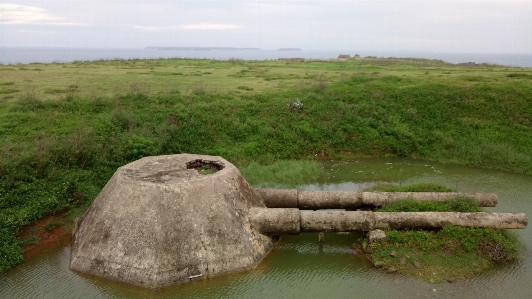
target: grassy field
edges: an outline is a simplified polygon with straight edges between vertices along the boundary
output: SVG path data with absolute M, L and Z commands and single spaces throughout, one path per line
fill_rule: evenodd
M 343 61 L 222 61 L 171 59 L 165 60 L 126 60 L 54 64 L 0 65 L 0 272 L 22 260 L 21 242 L 17 239 L 18 228 L 50 214 L 88 206 L 118 167 L 143 156 L 179 153 L 220 155 L 237 165 L 247 177 L 256 183 L 273 172 L 281 183 L 286 177 L 282 171 L 298 169 L 289 160 L 300 160 L 303 165 L 325 158 L 343 158 L 357 156 L 398 156 L 464 164 L 532 174 L 532 69 L 485 65 L 472 66 L 447 64 L 440 61 L 412 59 L 364 59 Z M 314 178 L 317 170 L 299 177 L 295 184 Z
M 455 87 L 466 88 L 479 83 L 505 83 L 532 79 L 531 69 L 485 65 L 469 66 L 448 64 L 441 61 L 417 59 L 361 59 L 342 61 L 333 60 L 329 61 L 228 61 L 173 59 L 164 60 L 120 60 L 65 63 L 0 65 L 0 98 L 4 102 L 14 101 L 23 97 L 37 97 L 41 100 L 60 100 L 68 97 L 85 98 L 114 97 L 130 93 L 140 93 L 151 95 L 175 93 L 188 94 L 197 92 L 224 93 L 230 92 L 239 93 L 298 91 L 312 88 L 325 88 L 333 82 L 343 81 L 355 75 L 377 79 L 388 76 L 393 76 L 403 78 L 403 87 L 419 84 L 423 82 L 442 81 Z

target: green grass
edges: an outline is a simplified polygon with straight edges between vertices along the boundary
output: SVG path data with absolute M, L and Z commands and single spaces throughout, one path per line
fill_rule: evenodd
M 487 228 L 472 228 L 452 226 L 445 226 L 440 230 L 431 231 L 417 230 L 386 230 L 386 241 L 381 243 L 373 243 L 368 245 L 367 240 L 359 240 L 359 245 L 364 247 L 368 258 L 386 269 L 395 271 L 431 282 L 451 281 L 469 278 L 482 272 L 499 262 L 516 260 L 523 245 L 514 233 L 504 230 L 498 230 Z M 410 199 L 388 204 L 375 212 L 481 212 L 482 209 L 477 202 L 471 199 L 459 197 L 455 199 L 439 202 L 420 202 Z M 414 192 L 421 190 L 432 192 L 444 188 L 444 186 L 433 184 L 415 184 L 403 187 Z
M 457 198 L 448 200 L 441 202 L 432 202 L 416 201 L 411 198 L 401 201 L 387 204 L 377 211 L 382 212 L 455 212 L 481 212 L 482 209 L 476 200 L 465 197 L 459 197 Z
M 453 190 L 445 186 L 433 183 L 416 183 L 418 184 L 413 184 L 405 186 L 394 185 L 392 184 L 378 184 L 375 186 L 366 190 L 366 191 L 381 192 L 453 192 Z
M 518 253 L 522 246 L 515 235 L 505 230 L 497 230 L 485 228 L 467 228 L 451 226 L 446 226 L 438 231 L 416 231 L 412 230 L 398 231 L 386 231 L 387 239 L 384 243 L 374 243 L 366 247 L 369 259 L 373 262 L 378 262 L 386 269 L 394 269 L 401 273 L 436 283 L 448 280 L 466 279 L 485 271 L 496 263 L 518 259 Z M 390 253 L 395 252 L 395 256 Z
M 532 86 L 528 77 L 532 69 L 484 65 L 474 68 L 421 59 L 381 59 L 365 58 L 344 61 L 221 61 L 175 59 L 161 60 L 127 60 L 20 65 L 0 65 L 0 220 L 0 272 L 21 261 L 22 251 L 17 235 L 18 228 L 48 215 L 88 206 L 118 167 L 144 156 L 183 153 L 219 155 L 237 165 L 252 184 L 303 183 L 320 175 L 313 162 L 285 162 L 291 160 L 313 161 L 332 158 L 339 159 L 357 156 L 398 156 L 469 165 L 532 174 Z
M 447 200 L 440 202 L 416 201 L 411 198 L 401 201 L 387 204 L 376 211 L 383 212 L 456 212 L 479 212 L 483 211 L 477 200 L 461 196 L 456 198 Z M 366 191 L 381 192 L 451 192 L 455 191 L 443 185 L 432 183 L 417 183 L 412 185 L 401 186 L 389 184 L 378 184 Z
M 63 223 L 58 221 L 47 221 L 43 226 L 43 228 L 49 231 L 51 231 L 55 228 L 63 225 Z
M 266 165 L 261 165 L 255 162 L 252 162 L 245 166 L 240 167 L 241 172 L 248 182 L 252 185 L 263 187 L 270 187 L 278 185 L 293 186 L 293 187 L 317 180 L 322 171 L 322 169 L 318 163 L 318 162 L 310 160 L 282 160 Z
M 19 238 L 19 245 L 22 246 L 26 246 L 31 245 L 38 244 L 40 240 L 40 237 L 36 235 L 30 235 L 30 236 Z

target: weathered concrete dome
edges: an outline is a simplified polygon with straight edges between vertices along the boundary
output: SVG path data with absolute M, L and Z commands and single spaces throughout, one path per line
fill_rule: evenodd
M 221 157 L 182 154 L 164 156 L 146 157 L 119 168 L 74 228 L 70 266 L 72 270 L 151 288 L 157 288 L 167 285 L 187 281 L 194 277 L 208 277 L 253 267 L 262 259 L 273 246 L 272 239 L 251 228 L 248 216 L 249 207 L 266 207 L 242 176 L 236 167 Z M 197 169 L 215 173 L 203 175 Z

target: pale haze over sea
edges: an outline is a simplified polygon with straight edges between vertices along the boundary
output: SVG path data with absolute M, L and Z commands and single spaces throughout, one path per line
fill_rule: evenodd
M 394 51 L 370 51 L 341 49 L 337 50 L 317 50 L 285 51 L 257 49 L 253 50 L 218 49 L 214 50 L 168 50 L 137 48 L 127 49 L 81 48 L 70 49 L 65 48 L 0 48 L 0 64 L 6 64 L 51 63 L 55 62 L 60 63 L 78 61 L 111 60 L 116 59 L 144 59 L 167 58 L 194 58 L 224 60 L 232 59 L 253 60 L 266 60 L 286 58 L 325 59 L 336 58 L 341 54 L 368 56 L 406 58 L 404 57 L 417 58 L 436 59 L 455 64 L 466 62 L 485 63 L 521 67 L 532 67 L 532 54 L 459 53 L 420 52 Z

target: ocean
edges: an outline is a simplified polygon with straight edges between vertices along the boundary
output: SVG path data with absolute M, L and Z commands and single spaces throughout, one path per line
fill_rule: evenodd
M 288 51 L 253 49 L 227 49 L 221 48 L 208 50 L 204 49 L 176 49 L 168 50 L 139 48 L 131 49 L 77 48 L 0 48 L 0 64 L 61 63 L 79 61 L 110 60 L 119 59 L 145 59 L 168 58 L 190 58 L 224 60 L 232 59 L 253 60 L 268 60 L 284 58 L 327 59 L 336 58 L 341 54 L 368 56 L 407 58 L 421 58 L 442 60 L 451 63 L 461 63 L 466 62 L 485 63 L 519 67 L 532 67 L 532 54 L 503 54 L 481 53 L 453 53 L 390 51 L 365 51 L 343 50 L 314 50 Z

